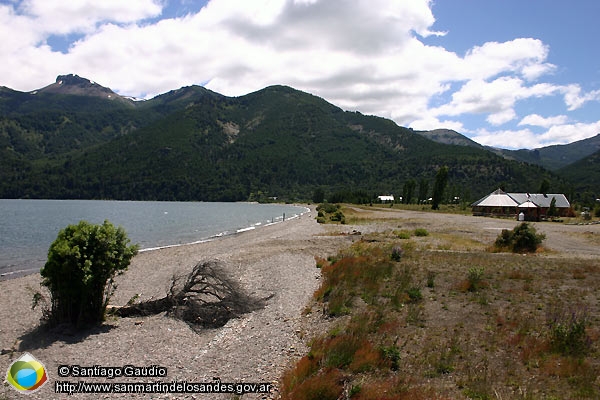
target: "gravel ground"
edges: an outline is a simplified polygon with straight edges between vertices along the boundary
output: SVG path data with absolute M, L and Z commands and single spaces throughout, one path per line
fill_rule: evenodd
M 200 260 L 218 259 L 247 292 L 261 298 L 272 296 L 264 308 L 228 322 L 224 327 L 195 332 L 185 323 L 160 314 L 152 317 L 110 319 L 101 327 L 82 335 L 64 329 L 51 332 L 36 330 L 41 314 L 40 310 L 30 311 L 33 290 L 39 290 L 39 275 L 33 275 L 0 282 L 0 347 L 5 354 L 0 355 L 0 370 L 4 374 L 10 364 L 27 350 L 44 364 L 49 376 L 49 382 L 28 398 L 41 399 L 90 398 L 148 398 L 231 399 L 232 395 L 173 394 L 151 395 L 113 394 L 77 394 L 70 396 L 55 393 L 55 382 L 84 380 L 93 383 L 111 381 L 99 378 L 58 378 L 59 365 L 101 366 L 106 367 L 131 365 L 143 367 L 155 365 L 167 368 L 167 376 L 163 378 L 115 378 L 111 382 L 132 382 L 179 381 L 212 383 L 217 377 L 223 382 L 247 383 L 267 382 L 277 386 L 276 381 L 290 361 L 306 352 L 305 340 L 313 324 L 302 313 L 319 283 L 319 271 L 315 266 L 314 256 L 327 256 L 348 245 L 354 237 L 325 235 L 331 227 L 319 226 L 311 215 L 307 214 L 297 219 L 205 243 L 140 253 L 133 260 L 128 271 L 118 279 L 118 288 L 110 303 L 123 306 L 134 294 L 140 294 L 140 300 L 165 296 L 173 273 L 187 273 Z M 0 390 L 0 399 L 23 397 L 5 385 Z M 276 389 L 269 395 L 244 395 L 243 399 L 276 397 Z

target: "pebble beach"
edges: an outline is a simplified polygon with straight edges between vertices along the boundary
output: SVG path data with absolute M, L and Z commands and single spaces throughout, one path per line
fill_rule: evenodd
M 315 256 L 325 257 L 350 244 L 352 237 L 327 234 L 327 227 L 317 224 L 310 212 L 298 218 L 203 243 L 143 252 L 135 256 L 127 272 L 117 278 L 117 289 L 111 299 L 111 305 L 123 306 L 135 295 L 139 301 L 162 297 L 166 294 L 173 275 L 187 274 L 198 261 L 218 260 L 231 277 L 235 279 L 248 294 L 261 298 L 269 298 L 265 307 L 230 321 L 223 327 L 195 332 L 185 323 L 162 314 L 139 318 L 123 318 L 109 317 L 103 325 L 83 334 L 66 329 L 40 330 L 41 309 L 31 310 L 33 292 L 40 290 L 40 276 L 36 274 L 0 282 L 0 370 L 4 373 L 12 362 L 27 352 L 43 363 L 48 375 L 48 383 L 28 397 L 38 399 L 88 398 L 142 398 L 231 399 L 232 394 L 178 394 L 174 393 L 152 394 L 60 394 L 55 391 L 56 382 L 84 380 L 89 383 L 112 382 L 104 378 L 58 377 L 59 366 L 140 367 L 156 366 L 166 370 L 166 376 L 155 378 L 119 378 L 120 382 L 257 383 L 270 383 L 270 393 L 245 394 L 244 398 L 275 398 L 277 394 L 277 380 L 291 361 L 306 353 L 306 339 L 313 324 L 302 312 L 319 284 L 319 271 L 315 265 Z M 0 390 L 0 399 L 22 396 L 5 384 Z

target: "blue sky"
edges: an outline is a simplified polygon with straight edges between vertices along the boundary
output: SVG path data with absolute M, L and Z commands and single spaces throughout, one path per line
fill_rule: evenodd
M 27 92 L 53 83 L 57 75 L 74 73 L 97 82 L 127 96 L 146 98 L 195 83 L 229 96 L 243 95 L 273 84 L 283 84 L 318 95 L 344 109 L 391 118 L 400 125 L 424 130 L 446 128 L 455 130 L 483 144 L 507 148 L 533 148 L 582 140 L 600 133 L 600 57 L 594 45 L 600 34 L 600 2 L 596 0 L 435 0 L 212 0 L 208 1 L 174 0 L 0 0 L 0 57 L 0 85 Z

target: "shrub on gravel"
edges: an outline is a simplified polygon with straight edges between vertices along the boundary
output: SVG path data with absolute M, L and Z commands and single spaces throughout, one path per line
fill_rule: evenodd
M 137 245 L 129 245 L 129 240 L 123 228 L 116 227 L 106 220 L 102 225 L 97 225 L 81 220 L 77 225 L 70 225 L 60 231 L 56 240 L 51 244 L 48 254 L 48 259 L 41 271 L 42 284 L 49 288 L 51 296 L 51 307 L 49 318 L 51 323 L 69 323 L 79 326 L 102 322 L 108 301 L 115 288 L 113 279 L 115 275 L 123 273 L 128 267 L 130 261 L 137 252 Z
M 497 238 L 494 244 L 494 247 L 499 250 L 509 250 L 516 253 L 525 252 L 535 252 L 545 238 L 545 234 L 537 234 L 536 229 L 525 221 L 511 231 L 504 229 Z

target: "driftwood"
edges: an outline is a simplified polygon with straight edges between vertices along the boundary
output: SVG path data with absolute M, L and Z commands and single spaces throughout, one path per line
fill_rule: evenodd
M 207 261 L 196 264 L 191 273 L 187 277 L 174 275 L 171 281 L 171 285 L 166 296 L 159 299 L 146 301 L 121 307 L 114 310 L 114 314 L 125 317 L 147 316 L 164 312 L 173 317 L 185 321 L 192 329 L 207 328 L 214 328 L 222 326 L 230 319 L 239 317 L 244 314 L 264 307 L 266 300 L 273 296 L 261 299 L 254 298 L 244 293 L 237 283 L 228 277 L 219 263 L 215 261 Z

